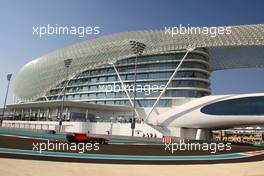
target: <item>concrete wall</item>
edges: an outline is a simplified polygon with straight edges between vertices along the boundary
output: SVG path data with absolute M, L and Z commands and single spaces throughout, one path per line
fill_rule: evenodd
M 56 126 L 59 125 L 59 122 L 51 121 L 18 121 L 4 120 L 2 123 L 2 127 L 13 128 L 31 129 L 35 129 L 48 130 L 56 130 Z
M 89 122 L 63 122 L 62 128 L 62 132 L 77 132 L 88 133 L 88 131 L 92 134 L 107 134 L 107 130 L 108 131 L 113 135 L 131 136 L 132 132 L 130 123 L 121 123 L 99 122 L 93 122 L 95 123 Z M 2 127 L 16 128 L 36 129 L 49 130 L 54 130 L 58 131 L 59 127 L 59 122 L 55 121 L 16 121 L 4 120 L 2 124 Z M 164 136 L 160 132 L 148 125 L 143 123 L 136 123 L 135 133 L 135 136 L 139 136 L 142 137 L 143 133 L 146 135 L 151 133 L 157 135 L 157 137 L 161 137 Z

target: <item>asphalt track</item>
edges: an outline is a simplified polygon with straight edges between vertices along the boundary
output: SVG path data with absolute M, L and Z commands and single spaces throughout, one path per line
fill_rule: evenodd
M 5 135 L 20 136 L 34 138 L 48 139 L 53 140 L 66 140 L 66 136 L 63 134 L 54 134 L 44 133 L 28 131 L 20 131 L 12 130 L 0 129 L 0 135 Z M 110 139 L 109 143 L 112 144 L 118 144 L 122 143 L 131 144 L 142 143 L 142 142 L 137 140 L 121 139 Z M 149 144 L 149 142 L 147 142 L 144 144 Z
M 232 145 L 232 150 L 227 152 L 217 152 L 216 154 L 212 154 L 208 151 L 178 151 L 172 154 L 164 150 L 164 145 L 141 145 L 125 143 L 125 142 L 121 145 L 113 144 L 103 145 L 99 145 L 100 150 L 96 151 L 86 151 L 83 153 L 78 153 L 78 151 L 43 151 L 41 152 L 33 150 L 33 143 L 42 142 L 46 142 L 47 139 L 2 135 L 0 137 L 0 157 L 7 158 L 29 159 L 34 160 L 47 160 L 52 161 L 73 162 L 96 163 L 126 164 L 202 164 L 227 163 L 257 161 L 264 160 L 264 155 L 263 148 L 248 146 Z M 53 142 L 66 143 L 64 140 L 53 139 Z M 259 151 L 261 152 L 254 152 Z

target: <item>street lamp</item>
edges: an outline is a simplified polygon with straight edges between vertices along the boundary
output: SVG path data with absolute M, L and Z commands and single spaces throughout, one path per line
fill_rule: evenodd
M 135 116 L 136 100 L 136 88 L 137 72 L 137 60 L 138 56 L 141 56 L 144 51 L 146 47 L 147 46 L 143 43 L 136 41 L 133 40 L 129 41 L 129 42 L 133 52 L 136 56 L 135 58 L 134 75 L 134 90 L 133 105 L 133 109 L 131 125 L 132 132 L 132 136 L 134 136 L 135 122 Z
M 59 123 L 60 127 L 60 131 L 61 131 L 62 121 L 64 120 L 63 117 L 63 111 L 64 107 L 65 95 L 68 82 L 66 82 L 70 80 L 68 80 L 69 78 L 68 79 L 69 75 L 69 68 L 72 62 L 72 59 L 67 59 L 65 60 L 64 61 L 64 65 L 66 69 L 66 77 L 67 79 L 65 83 L 63 88 L 63 92 L 61 104 L 60 116 Z
M 2 115 L 1 123 L 2 125 L 2 121 L 3 119 L 5 114 L 6 104 L 7 99 L 8 95 L 9 88 L 10 84 L 10 79 L 11 81 L 12 74 L 7 74 L 7 78 L 8 84 L 5 97 L 3 110 Z

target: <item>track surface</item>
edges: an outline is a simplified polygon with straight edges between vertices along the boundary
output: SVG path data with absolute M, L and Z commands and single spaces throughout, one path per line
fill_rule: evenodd
M 31 159 L 38 160 L 43 160 L 75 162 L 98 163 L 136 164 L 202 164 L 225 163 L 243 162 L 264 160 L 264 154 L 253 156 L 246 154 L 240 154 L 243 152 L 262 150 L 256 147 L 232 145 L 232 150 L 227 152 L 218 152 L 214 155 L 207 151 L 178 151 L 172 154 L 164 150 L 164 145 L 132 145 L 128 144 L 118 145 L 111 144 L 107 145 L 99 145 L 100 149 L 97 151 L 85 151 L 83 155 L 77 151 L 45 151 L 41 153 L 38 151 L 32 151 L 33 147 L 33 143 L 42 142 L 48 142 L 45 140 L 41 139 L 23 138 L 11 136 L 0 136 L 0 157 L 11 158 Z M 62 141 L 57 141 L 58 142 L 66 142 Z

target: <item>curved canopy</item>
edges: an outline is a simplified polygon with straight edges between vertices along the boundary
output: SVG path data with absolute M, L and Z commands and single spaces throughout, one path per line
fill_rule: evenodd
M 231 34 L 219 35 L 212 37 L 210 35 L 198 34 L 180 34 L 172 36 L 167 34 L 162 30 L 139 31 L 119 33 L 101 37 L 72 45 L 68 47 L 60 49 L 36 59 L 23 66 L 19 72 L 16 79 L 14 89 L 15 94 L 22 100 L 26 101 L 33 100 L 42 96 L 48 91 L 67 78 L 64 63 L 64 59 L 73 59 L 69 71 L 71 77 L 85 70 L 89 69 L 125 58 L 132 57 L 133 53 L 130 47 L 129 40 L 135 40 L 143 43 L 147 45 L 143 55 L 155 54 L 164 52 L 189 48 L 198 48 L 202 47 L 208 49 L 212 71 L 223 69 L 247 67 L 264 67 L 264 25 L 258 25 L 231 26 Z

